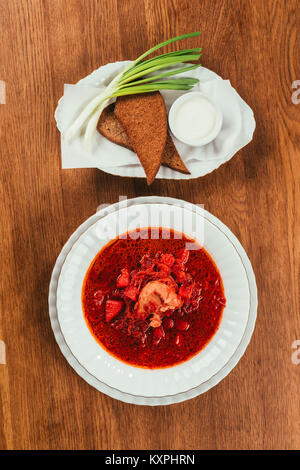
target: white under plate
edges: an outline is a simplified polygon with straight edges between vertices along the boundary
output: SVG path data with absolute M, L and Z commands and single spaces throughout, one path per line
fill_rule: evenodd
M 123 201 L 100 211 L 89 219 L 74 233 L 61 252 L 53 272 L 50 286 L 49 301 L 51 322 L 58 343 L 64 355 L 75 370 L 89 383 L 106 394 L 127 402 L 152 405 L 176 403 L 192 397 L 204 392 L 224 378 L 241 357 L 250 339 L 256 319 L 257 299 L 255 279 L 250 263 L 242 247 L 232 233 L 217 219 L 201 208 L 185 202 L 169 198 L 151 197 Z M 81 301 L 81 295 L 83 280 L 87 270 L 95 256 L 108 241 L 131 229 L 146 226 L 163 226 L 184 232 L 200 242 L 216 262 L 222 276 L 227 303 L 219 329 L 207 346 L 189 361 L 169 368 L 152 370 L 130 366 L 115 358 L 105 351 L 90 333 L 83 316 Z

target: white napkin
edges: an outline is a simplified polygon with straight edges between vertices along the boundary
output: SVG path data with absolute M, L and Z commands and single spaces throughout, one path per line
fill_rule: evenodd
M 251 141 L 255 127 L 255 122 L 252 110 L 242 99 L 231 85 L 229 80 L 224 80 L 213 72 L 203 67 L 187 72 L 186 76 L 198 78 L 200 82 L 191 90 L 200 91 L 213 101 L 221 109 L 223 116 L 223 123 L 221 131 L 213 142 L 202 147 L 190 147 L 173 138 L 176 148 L 189 169 L 192 175 L 185 175 L 166 167 L 161 167 L 157 175 L 158 178 L 179 179 L 187 179 L 202 176 L 212 171 L 228 160 L 240 149 Z M 112 174 L 135 177 L 145 177 L 144 172 L 135 153 L 125 148 L 111 142 L 97 132 L 93 144 L 92 152 L 87 152 L 83 145 L 82 135 L 78 135 L 74 140 L 67 142 L 63 137 L 61 138 L 62 168 L 80 168 L 95 167 Z M 55 115 L 58 129 L 62 132 L 66 130 L 85 104 L 108 84 L 112 78 L 130 63 L 129 61 L 108 64 L 98 69 L 75 85 L 64 85 L 64 95 L 59 102 Z M 179 91 L 167 90 L 161 92 L 165 100 L 168 112 L 175 99 L 185 92 Z

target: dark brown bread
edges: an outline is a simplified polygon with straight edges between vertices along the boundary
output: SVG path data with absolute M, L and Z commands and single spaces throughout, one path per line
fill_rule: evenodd
M 146 175 L 148 186 L 152 183 L 160 166 L 167 135 L 167 118 L 165 104 L 163 99 L 159 92 L 141 94 L 119 97 L 115 106 L 115 115 L 122 125 L 125 130 L 130 142 L 140 161 L 144 169 Z
M 167 136 L 166 143 L 164 151 L 161 164 L 169 167 L 175 170 L 186 174 L 190 174 L 189 170 L 187 168 L 181 158 L 173 142 L 172 138 L 168 131 Z
M 105 137 L 112 142 L 127 148 L 133 151 L 133 148 L 122 125 L 116 117 L 114 113 L 115 104 L 114 103 L 106 107 L 101 114 L 97 127 L 98 131 Z
M 115 105 L 111 104 L 103 111 L 98 123 L 98 131 L 105 137 L 112 142 L 125 147 L 131 150 L 134 150 L 122 125 L 114 114 L 114 109 Z M 188 174 L 190 173 L 186 167 L 177 151 L 169 132 L 167 132 L 166 144 L 164 150 L 162 157 L 161 164 L 177 171 Z

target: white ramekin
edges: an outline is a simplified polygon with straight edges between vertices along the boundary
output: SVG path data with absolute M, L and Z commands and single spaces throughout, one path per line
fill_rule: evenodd
M 185 93 L 175 100 L 170 109 L 168 118 L 170 130 L 175 137 L 182 142 L 193 147 L 197 147 L 205 145 L 211 142 L 216 138 L 220 131 L 222 126 L 223 120 L 223 116 L 220 110 L 216 104 L 208 97 L 201 92 L 193 92 Z M 175 117 L 179 107 L 183 102 L 192 99 L 196 96 L 200 96 L 204 98 L 214 107 L 216 114 L 216 120 L 215 125 L 209 134 L 195 142 L 196 141 L 189 141 L 183 138 L 180 134 L 176 129 L 175 122 Z

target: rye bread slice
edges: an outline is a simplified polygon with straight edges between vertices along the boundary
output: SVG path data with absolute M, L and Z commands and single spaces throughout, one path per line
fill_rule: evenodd
M 166 143 L 162 158 L 162 165 L 169 167 L 175 170 L 186 174 L 190 174 L 190 172 L 185 165 L 178 152 L 173 142 L 172 138 L 168 131 L 167 136 Z
M 133 148 L 123 127 L 119 120 L 118 120 L 114 114 L 115 103 L 112 103 L 103 110 L 99 119 L 97 127 L 98 131 L 105 137 L 112 142 L 127 148 L 133 151 Z
M 119 120 L 118 120 L 114 114 L 114 109 L 115 105 L 112 104 L 105 108 L 100 117 L 98 124 L 98 131 L 105 137 L 112 142 L 132 150 L 133 148 L 123 127 Z M 167 132 L 166 142 L 161 162 L 162 165 L 170 167 L 172 169 L 186 174 L 190 174 L 189 170 L 188 170 L 177 151 L 169 132 Z
M 149 93 L 125 96 L 119 97 L 115 106 L 115 115 L 122 125 L 125 130 L 130 142 L 140 161 L 144 169 L 146 175 L 148 186 L 152 183 L 159 169 L 166 141 L 167 133 L 167 118 L 165 104 L 163 99 L 158 91 L 153 93 Z

